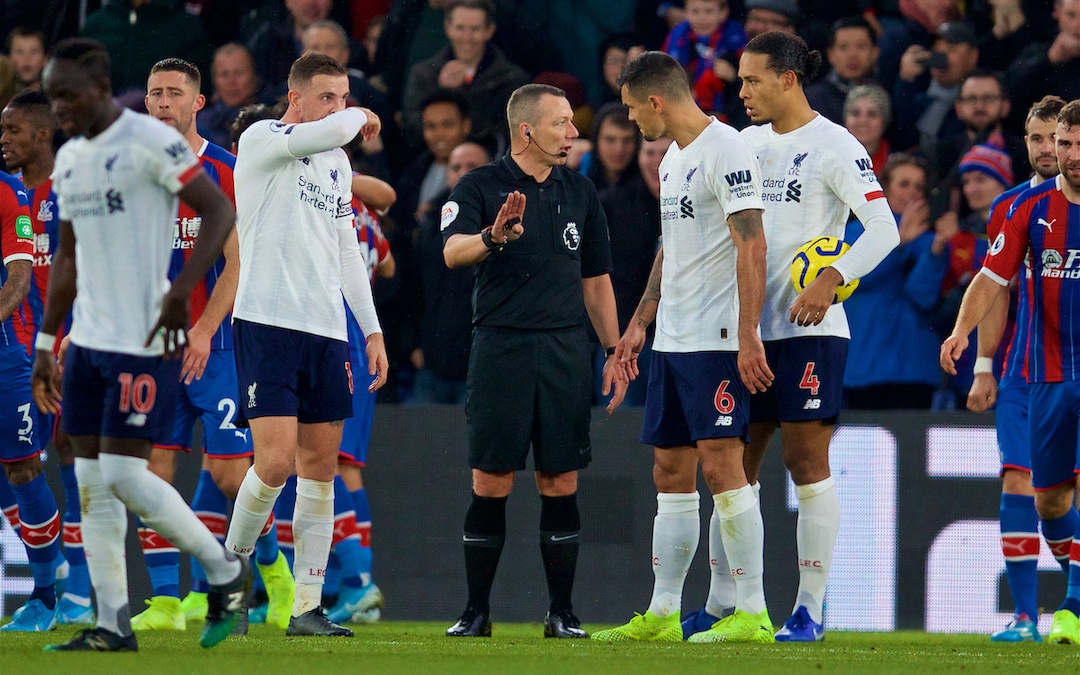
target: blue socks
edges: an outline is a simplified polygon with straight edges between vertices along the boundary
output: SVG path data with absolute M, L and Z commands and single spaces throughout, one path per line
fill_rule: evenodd
M 21 523 L 21 536 L 25 545 L 35 587 L 30 597 L 41 601 L 49 609 L 54 608 L 56 603 L 55 584 L 55 563 L 59 554 L 59 539 L 61 524 L 55 499 L 43 473 L 26 484 L 10 486 L 18 505 L 19 519 Z
M 1059 563 L 1065 573 L 1069 574 L 1069 557 L 1072 540 L 1080 526 L 1080 514 L 1074 506 L 1064 516 L 1051 520 L 1043 520 L 1041 524 L 1043 536 L 1055 558 Z
M 360 537 L 361 553 L 361 560 L 359 570 L 359 576 L 364 585 L 371 583 L 372 577 L 372 566 L 373 556 L 370 539 L 372 525 L 371 510 L 365 488 L 351 492 L 356 516 L 356 522 Z
M 219 541 L 224 542 L 227 529 L 227 518 L 228 500 L 213 480 L 209 471 L 204 469 L 200 471 L 195 493 L 191 505 L 193 511 Z M 192 583 L 190 588 L 194 592 L 207 593 L 209 589 L 205 571 L 194 556 L 189 556 Z
M 62 465 L 59 469 L 65 500 L 65 509 L 62 534 L 64 555 L 69 564 L 70 569 L 64 594 L 89 600 L 91 589 L 89 574 L 81 534 L 81 513 L 77 480 L 75 476 L 74 465 Z
M 179 598 L 179 551 L 174 545 L 153 529 L 146 526 L 141 519 L 136 519 L 140 543 L 146 562 L 153 590 L 154 596 L 169 596 Z
M 342 477 L 337 475 L 334 480 L 334 523 L 333 550 L 338 560 L 342 584 L 351 587 L 362 587 L 365 583 L 359 578 L 364 561 L 357 524 L 357 516 L 353 503 L 352 494 L 348 490 Z
M 1002 493 L 999 512 L 1002 551 L 1006 561 L 1006 576 L 1017 614 L 1025 614 L 1034 621 L 1038 619 L 1037 590 L 1037 568 L 1040 544 L 1038 528 L 1038 518 L 1034 503 L 1034 497 Z

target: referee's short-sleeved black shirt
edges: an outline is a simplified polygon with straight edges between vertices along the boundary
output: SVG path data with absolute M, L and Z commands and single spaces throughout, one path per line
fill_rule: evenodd
M 536 183 L 508 154 L 463 176 L 442 209 L 441 226 L 444 243 L 453 234 L 476 234 L 493 223 L 508 194 L 516 190 L 525 195 L 526 205 L 522 220 L 524 235 L 478 264 L 476 274 L 473 323 L 476 327 L 528 330 L 555 330 L 581 325 L 586 319 L 581 280 L 610 272 L 612 268 L 607 221 L 593 184 L 588 178 L 562 166 L 554 166 L 546 182 Z

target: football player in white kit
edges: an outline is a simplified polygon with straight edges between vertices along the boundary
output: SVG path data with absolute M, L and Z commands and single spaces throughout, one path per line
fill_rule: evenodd
M 747 45 L 740 60 L 741 97 L 752 123 L 741 132 L 756 154 L 762 173 L 763 220 L 768 249 L 768 279 L 761 328 L 769 365 L 777 377 L 771 389 L 751 398 L 750 442 L 746 454 L 746 475 L 755 483 L 763 456 L 777 426 L 781 428 L 784 462 L 793 479 L 798 500 L 797 542 L 800 583 L 792 615 L 776 635 L 777 641 L 819 641 L 824 639 L 823 602 L 834 545 L 840 522 L 839 499 L 828 461 L 829 444 L 842 403 L 841 392 L 850 335 L 843 307 L 833 302 L 838 286 L 871 272 L 899 242 L 897 226 L 864 147 L 845 129 L 812 110 L 802 88 L 820 66 L 821 56 L 799 37 L 771 31 L 755 37 Z M 789 267 L 798 247 L 818 236 L 844 237 L 846 222 L 852 210 L 866 230 L 847 253 L 797 295 L 790 280 Z M 706 612 L 715 616 L 729 612 L 735 592 L 728 577 L 714 570 Z M 711 535 L 710 558 L 724 560 L 723 541 Z
M 334 59 L 309 52 L 295 61 L 289 75 L 288 109 L 281 119 L 255 122 L 239 137 L 235 178 L 241 265 L 233 316 L 234 341 L 240 399 L 238 425 L 251 424 L 255 460 L 240 486 L 226 540 L 226 549 L 249 557 L 287 479 L 294 471 L 298 475 L 293 516 L 295 596 L 287 635 L 353 636 L 351 630 L 330 621 L 319 603 L 334 527 L 333 488 L 344 419 L 352 416 L 353 373 L 349 350 L 343 294 L 367 340 L 366 351 L 373 380 L 359 384 L 374 392 L 386 381 L 387 357 L 366 268 L 353 224 L 350 162 L 341 147 L 359 135 L 370 141 L 382 129 L 378 117 L 364 108 L 345 108 L 349 92 L 348 74 Z
M 200 642 L 206 648 L 221 642 L 233 629 L 252 581 L 247 563 L 226 552 L 174 488 L 147 469 L 152 444 L 171 428 L 180 373 L 179 355 L 187 326 L 189 294 L 220 254 L 235 220 L 231 203 L 205 173 L 180 133 L 158 120 L 117 107 L 111 96 L 109 56 L 103 43 L 73 38 L 57 45 L 44 72 L 44 85 L 60 127 L 71 138 L 57 153 L 52 184 L 62 216 L 59 245 L 53 261 L 43 322 L 35 342 L 34 397 L 40 409 L 53 415 L 61 412 L 53 348 L 57 331 L 74 302 L 74 317 L 64 364 L 62 430 L 72 438 L 82 513 L 82 535 L 97 605 L 97 626 L 82 631 L 68 642 L 45 649 L 61 651 L 137 651 L 137 641 L 131 629 L 124 547 L 127 519 L 125 507 L 203 565 L 209 582 L 208 611 Z M 168 277 L 178 196 L 203 217 L 202 228 L 190 257 L 170 285 Z
M 732 578 L 738 593 L 733 613 L 693 640 L 703 642 L 773 642 L 773 628 L 767 612 L 763 584 L 763 525 L 757 497 L 742 471 L 749 426 L 749 400 L 752 392 L 764 392 L 772 381 L 758 329 L 766 282 L 759 169 L 749 146 L 733 128 L 705 115 L 695 104 L 682 67 L 672 56 L 659 52 L 647 52 L 627 65 L 620 79 L 623 100 L 647 141 L 667 136 L 673 139 L 659 168 L 662 243 L 644 295 L 616 351 L 621 360 L 632 363 L 644 345 L 646 328 L 655 318 L 656 332 L 648 384 L 642 442 L 654 446 L 654 473 L 658 505 L 653 531 L 652 564 L 655 580 L 650 608 L 623 626 L 593 634 L 594 640 L 676 642 L 683 640 L 680 613 L 683 582 L 698 545 L 700 526 L 697 468 L 699 460 L 723 531 L 731 564 L 724 573 Z

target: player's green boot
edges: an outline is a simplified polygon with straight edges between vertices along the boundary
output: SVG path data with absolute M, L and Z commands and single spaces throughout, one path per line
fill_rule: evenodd
M 1080 645 L 1080 618 L 1068 609 L 1059 610 L 1054 613 L 1050 630 L 1048 636 L 1048 641 L 1052 644 L 1063 644 Z
M 290 622 L 294 600 L 295 584 L 287 559 L 283 553 L 279 551 L 278 558 L 272 563 L 268 565 L 258 564 L 258 568 L 263 580 L 268 598 L 268 607 L 265 623 L 287 630 Z
M 734 614 L 719 620 L 708 630 L 691 635 L 688 641 L 694 643 L 718 643 L 722 642 L 739 643 L 774 643 L 773 626 L 766 608 L 758 616 L 742 610 L 736 610 Z
M 183 599 L 179 605 L 187 621 L 191 621 L 204 622 L 208 608 L 207 593 L 202 592 L 190 591 Z
M 131 618 L 131 628 L 135 631 L 158 630 L 175 630 L 182 631 L 186 630 L 186 623 L 185 614 L 181 608 L 181 602 L 179 598 L 168 596 L 155 596 L 145 601 L 149 608 Z
M 667 642 L 682 642 L 682 630 L 679 611 L 662 618 L 648 610 L 644 614 L 635 614 L 634 618 L 626 624 L 618 627 L 593 633 L 590 639 L 611 642 L 636 641 Z

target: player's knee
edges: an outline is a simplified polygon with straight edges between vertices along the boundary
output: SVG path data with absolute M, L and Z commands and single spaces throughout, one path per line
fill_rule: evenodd
M 1003 493 L 1008 494 L 1031 496 L 1035 494 L 1032 486 L 1031 473 L 1024 471 L 1007 469 L 1003 472 L 1002 481 L 1003 481 L 1002 488 Z
M 39 459 L 34 457 L 29 459 L 4 465 L 4 469 L 9 483 L 16 486 L 27 484 L 43 473 L 43 469 Z
M 227 473 L 220 473 L 216 475 L 212 473 L 212 477 L 216 485 L 222 493 L 231 499 L 235 499 L 244 478 L 244 472 L 238 476 L 233 474 L 236 472 L 229 472 Z
M 1059 518 L 1065 515 L 1071 507 L 1073 502 L 1073 493 L 1072 486 L 1048 491 L 1035 492 L 1035 504 L 1038 515 L 1041 520 L 1051 520 Z

